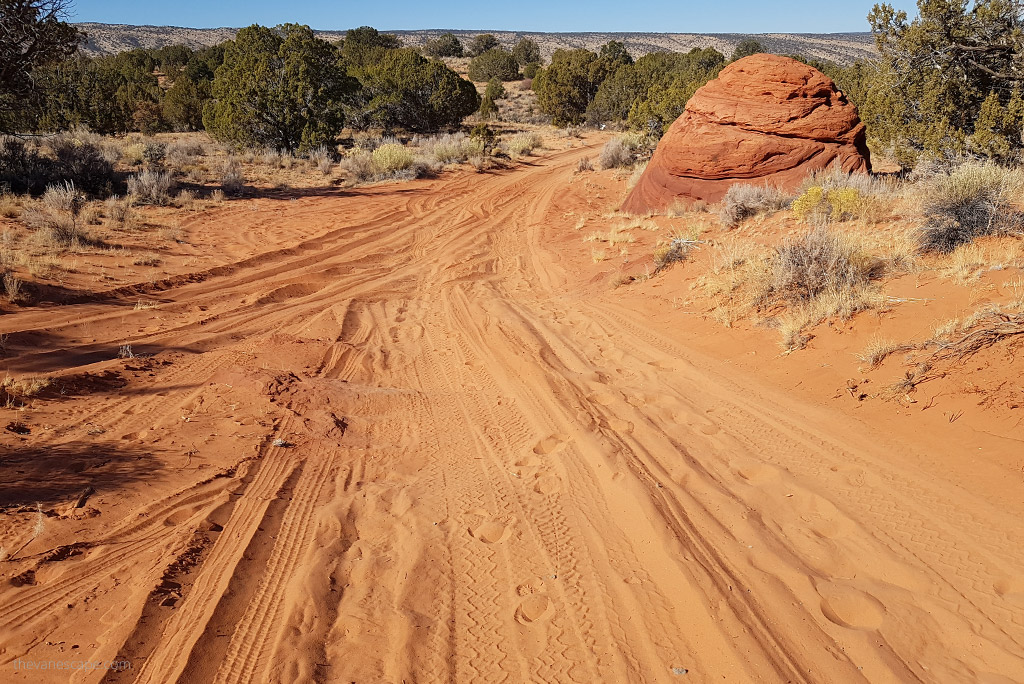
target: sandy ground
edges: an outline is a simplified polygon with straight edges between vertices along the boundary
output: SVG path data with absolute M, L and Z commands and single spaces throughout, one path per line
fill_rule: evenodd
M 1007 682 L 1024 680 L 1024 561 L 1019 443 L 1005 434 L 980 442 L 989 452 L 919 420 L 904 421 L 820 398 L 833 379 L 816 364 L 765 352 L 763 365 L 738 349 L 733 333 L 666 305 L 653 280 L 638 288 L 611 290 L 602 266 L 587 263 L 574 216 L 606 211 L 621 199 L 621 186 L 596 186 L 574 170 L 580 156 L 594 156 L 605 139 L 596 136 L 573 149 L 548 150 L 515 169 L 273 200 L 209 212 L 183 227 L 215 246 L 218 233 L 234 246 L 207 255 L 208 266 L 117 294 L 4 315 L 8 373 L 54 375 L 56 389 L 24 411 L 3 410 L 3 422 L 21 420 L 28 434 L 0 430 L 4 503 L 0 540 L 9 559 L 0 564 L 0 680 L 10 682 L 485 682 L 854 681 Z M 28 670 L 50 662 L 128 661 L 131 670 Z M 116 357 L 130 343 L 135 358 Z

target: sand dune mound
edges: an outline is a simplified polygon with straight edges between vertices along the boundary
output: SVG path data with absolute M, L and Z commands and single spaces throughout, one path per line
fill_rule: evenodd
M 731 185 L 737 182 L 773 184 L 785 189 L 794 189 L 809 172 L 823 169 L 837 161 L 846 172 L 870 171 L 870 157 L 865 141 L 865 129 L 857 110 L 829 78 L 817 70 L 794 59 L 760 53 L 737 61 L 724 69 L 717 79 L 700 88 L 663 138 L 643 176 L 622 207 L 632 214 L 663 210 L 677 200 L 719 201 Z

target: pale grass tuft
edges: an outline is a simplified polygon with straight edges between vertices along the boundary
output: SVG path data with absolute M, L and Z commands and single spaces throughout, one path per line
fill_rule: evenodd
M 858 360 L 868 365 L 870 369 L 877 368 L 889 355 L 902 351 L 906 351 L 912 348 L 910 345 L 902 344 L 890 339 L 875 335 L 869 341 L 867 345 L 857 356 Z
M 37 395 L 51 386 L 53 382 L 51 378 L 42 376 L 19 378 L 17 379 L 6 376 L 0 383 L 0 390 L 9 398 L 31 398 Z
M 966 285 L 978 280 L 987 263 L 985 252 L 981 247 L 975 244 L 966 244 L 955 249 L 950 256 L 948 265 L 942 272 L 959 284 Z
M 17 218 L 21 213 L 21 201 L 17 196 L 6 193 L 0 193 L 0 216 L 11 219 Z
M 518 157 L 532 154 L 534 151 L 543 147 L 541 136 L 537 133 L 533 132 L 524 132 L 516 135 L 507 142 L 507 148 L 510 156 L 514 159 Z
M 4 273 L 2 280 L 3 287 L 9 303 L 17 303 L 23 300 L 22 286 L 23 282 L 12 273 Z
M 591 233 L 584 238 L 584 242 L 603 242 L 610 245 L 623 244 L 630 244 L 635 242 L 637 238 L 628 232 L 632 228 L 625 224 L 621 224 L 613 227 L 607 233 L 597 232 Z
M 634 169 L 627 182 L 627 189 L 632 190 L 639 182 L 647 168 L 647 162 L 644 162 L 634 167 Z
M 788 198 L 778 189 L 771 186 L 761 186 L 745 184 L 733 184 L 727 191 L 720 205 L 718 215 L 723 224 L 729 228 L 735 227 L 744 220 L 761 214 L 765 214 L 780 210 L 788 204 Z
M 938 174 L 923 185 L 923 212 L 927 221 L 920 233 L 920 248 L 927 252 L 950 253 L 982 236 L 1004 234 L 1021 230 L 1024 226 L 1024 214 L 1014 206 L 1016 195 L 1024 183 L 1024 172 L 990 163 L 967 162 L 945 174 Z

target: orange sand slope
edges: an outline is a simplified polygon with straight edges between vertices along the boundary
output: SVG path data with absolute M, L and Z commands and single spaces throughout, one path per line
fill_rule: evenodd
M 69 392 L 33 408 L 26 437 L 2 432 L 5 501 L 21 502 L 3 514 L 0 602 L 0 680 L 7 682 L 644 682 L 1019 681 L 1024 679 L 1024 548 L 1019 504 L 999 504 L 943 477 L 943 461 L 962 457 L 954 443 L 919 459 L 915 436 L 872 429 L 835 410 L 781 392 L 682 345 L 670 327 L 650 322 L 644 300 L 585 286 L 554 240 L 572 227 L 564 216 L 577 160 L 600 149 L 590 141 L 585 147 L 548 153 L 515 170 L 375 187 L 281 205 L 264 227 L 278 238 L 292 226 L 299 236 L 290 246 L 246 258 L 150 292 L 155 309 L 117 298 L 20 312 L 0 318 L 0 332 L 10 331 L 8 371 L 64 376 Z M 34 671 L 33 662 L 129 661 L 128 671 Z M 202 231 L 246 232 L 246 212 L 227 212 Z M 115 359 L 124 343 L 143 357 Z

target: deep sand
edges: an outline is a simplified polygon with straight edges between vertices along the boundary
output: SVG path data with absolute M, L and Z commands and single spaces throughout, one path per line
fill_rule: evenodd
M 892 404 L 862 416 L 784 385 L 776 349 L 741 364 L 724 358 L 739 338 L 716 324 L 674 311 L 643 288 L 614 290 L 590 277 L 573 214 L 608 210 L 622 189 L 594 190 L 574 172 L 579 157 L 596 155 L 603 137 L 580 148 L 545 152 L 516 169 L 274 200 L 240 201 L 203 215 L 185 229 L 210 246 L 214 268 L 78 304 L 20 311 L 0 318 L 0 331 L 11 331 L 7 371 L 62 376 L 65 396 L 41 400 L 27 413 L 30 435 L 2 432 L 4 501 L 24 504 L 4 514 L 1 542 L 14 559 L 0 565 L 0 681 L 281 682 L 700 682 L 1004 682 L 1024 680 L 1024 575 L 1018 442 L 1002 437 L 977 466 L 965 465 L 966 444 L 919 421 L 887 420 Z M 14 661 L 117 659 L 131 661 L 129 673 L 17 671 Z M 808 351 L 799 365 L 809 385 L 826 373 Z M 33 539 L 36 502 L 50 513 Z M 114 358 L 125 343 L 138 358 Z

